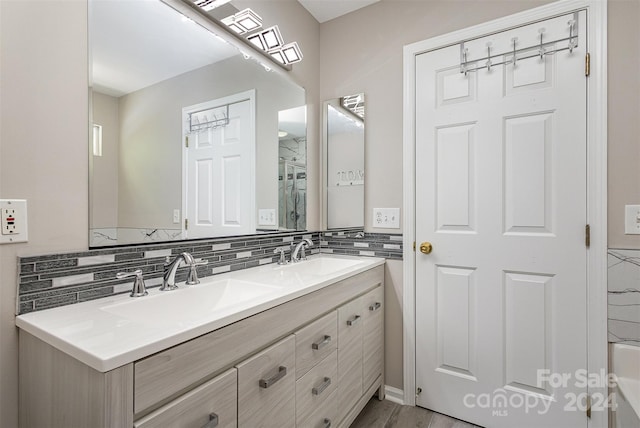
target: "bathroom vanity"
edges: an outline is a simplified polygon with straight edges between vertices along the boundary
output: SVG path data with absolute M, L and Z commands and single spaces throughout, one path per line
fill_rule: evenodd
M 377 390 L 380 400 L 384 395 L 384 284 L 383 259 L 323 256 L 291 266 L 268 265 L 206 278 L 199 285 L 164 293 L 154 290 L 147 297 L 135 298 L 120 296 L 23 315 L 16 319 L 20 332 L 20 419 L 22 427 L 48 426 L 117 427 L 310 427 L 348 426 Z

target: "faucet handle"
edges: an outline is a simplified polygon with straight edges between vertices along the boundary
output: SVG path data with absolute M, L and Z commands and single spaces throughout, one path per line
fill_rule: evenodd
M 130 295 L 132 297 L 140 297 L 148 295 L 144 281 L 142 271 L 140 268 L 132 272 L 120 272 L 116 274 L 116 279 L 122 279 L 134 276 L 134 281 L 132 291 Z
M 285 251 L 288 249 L 285 247 L 278 247 L 274 249 L 274 253 L 280 253 L 280 255 L 279 259 L 277 263 L 279 265 L 286 265 L 287 263 L 285 255 Z
M 208 264 L 208 260 L 202 259 L 194 259 L 194 261 L 189 264 L 190 268 L 185 285 L 194 285 L 200 283 L 197 273 L 197 266 L 202 266 Z

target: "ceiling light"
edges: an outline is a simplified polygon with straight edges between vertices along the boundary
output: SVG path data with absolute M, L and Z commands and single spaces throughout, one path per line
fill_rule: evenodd
M 274 59 L 283 64 L 290 64 L 295 63 L 301 61 L 303 57 L 297 42 L 293 42 L 285 45 L 278 49 L 269 52 Z
M 232 0 L 194 0 L 194 3 L 205 11 L 210 11 L 231 1 Z
M 235 14 L 223 19 L 222 22 L 238 34 L 244 34 L 259 29 L 262 25 L 262 18 L 249 8 L 247 8 Z
M 288 134 L 288 132 L 280 130 L 279 130 L 278 134 L 279 138 L 283 138 L 287 136 Z
M 257 32 L 247 37 L 248 40 L 257 47 L 265 51 L 269 51 L 277 48 L 283 45 L 283 40 L 281 34 L 277 25 L 264 30 Z

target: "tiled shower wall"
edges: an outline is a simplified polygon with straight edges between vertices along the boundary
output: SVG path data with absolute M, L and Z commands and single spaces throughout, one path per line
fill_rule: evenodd
M 115 273 L 142 269 L 147 287 L 155 287 L 161 284 L 165 259 L 168 255 L 173 257 L 185 251 L 191 253 L 194 257 L 209 260 L 207 265 L 198 267 L 198 274 L 200 278 L 226 272 L 239 270 L 275 262 L 279 258 L 273 251 L 278 247 L 284 246 L 288 248 L 292 241 L 299 242 L 301 238 L 311 238 L 315 245 L 311 250 L 311 254 L 321 252 L 402 259 L 402 235 L 370 234 L 355 238 L 356 231 L 334 231 L 330 232 L 300 232 L 271 234 L 147 245 L 100 249 L 74 253 L 67 253 L 18 258 L 18 283 L 17 314 L 25 313 L 130 292 L 132 279 L 118 280 Z M 176 279 L 183 282 L 186 278 L 187 268 L 180 268 Z
M 640 250 L 627 250 L 609 249 L 608 254 L 608 337 L 610 342 L 619 342 L 631 345 L 640 346 Z

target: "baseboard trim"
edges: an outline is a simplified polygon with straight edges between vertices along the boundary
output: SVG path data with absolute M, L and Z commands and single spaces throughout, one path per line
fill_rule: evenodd
M 398 404 L 403 405 L 404 405 L 404 391 L 400 389 L 386 385 L 385 386 L 384 388 L 385 392 L 385 399 Z

